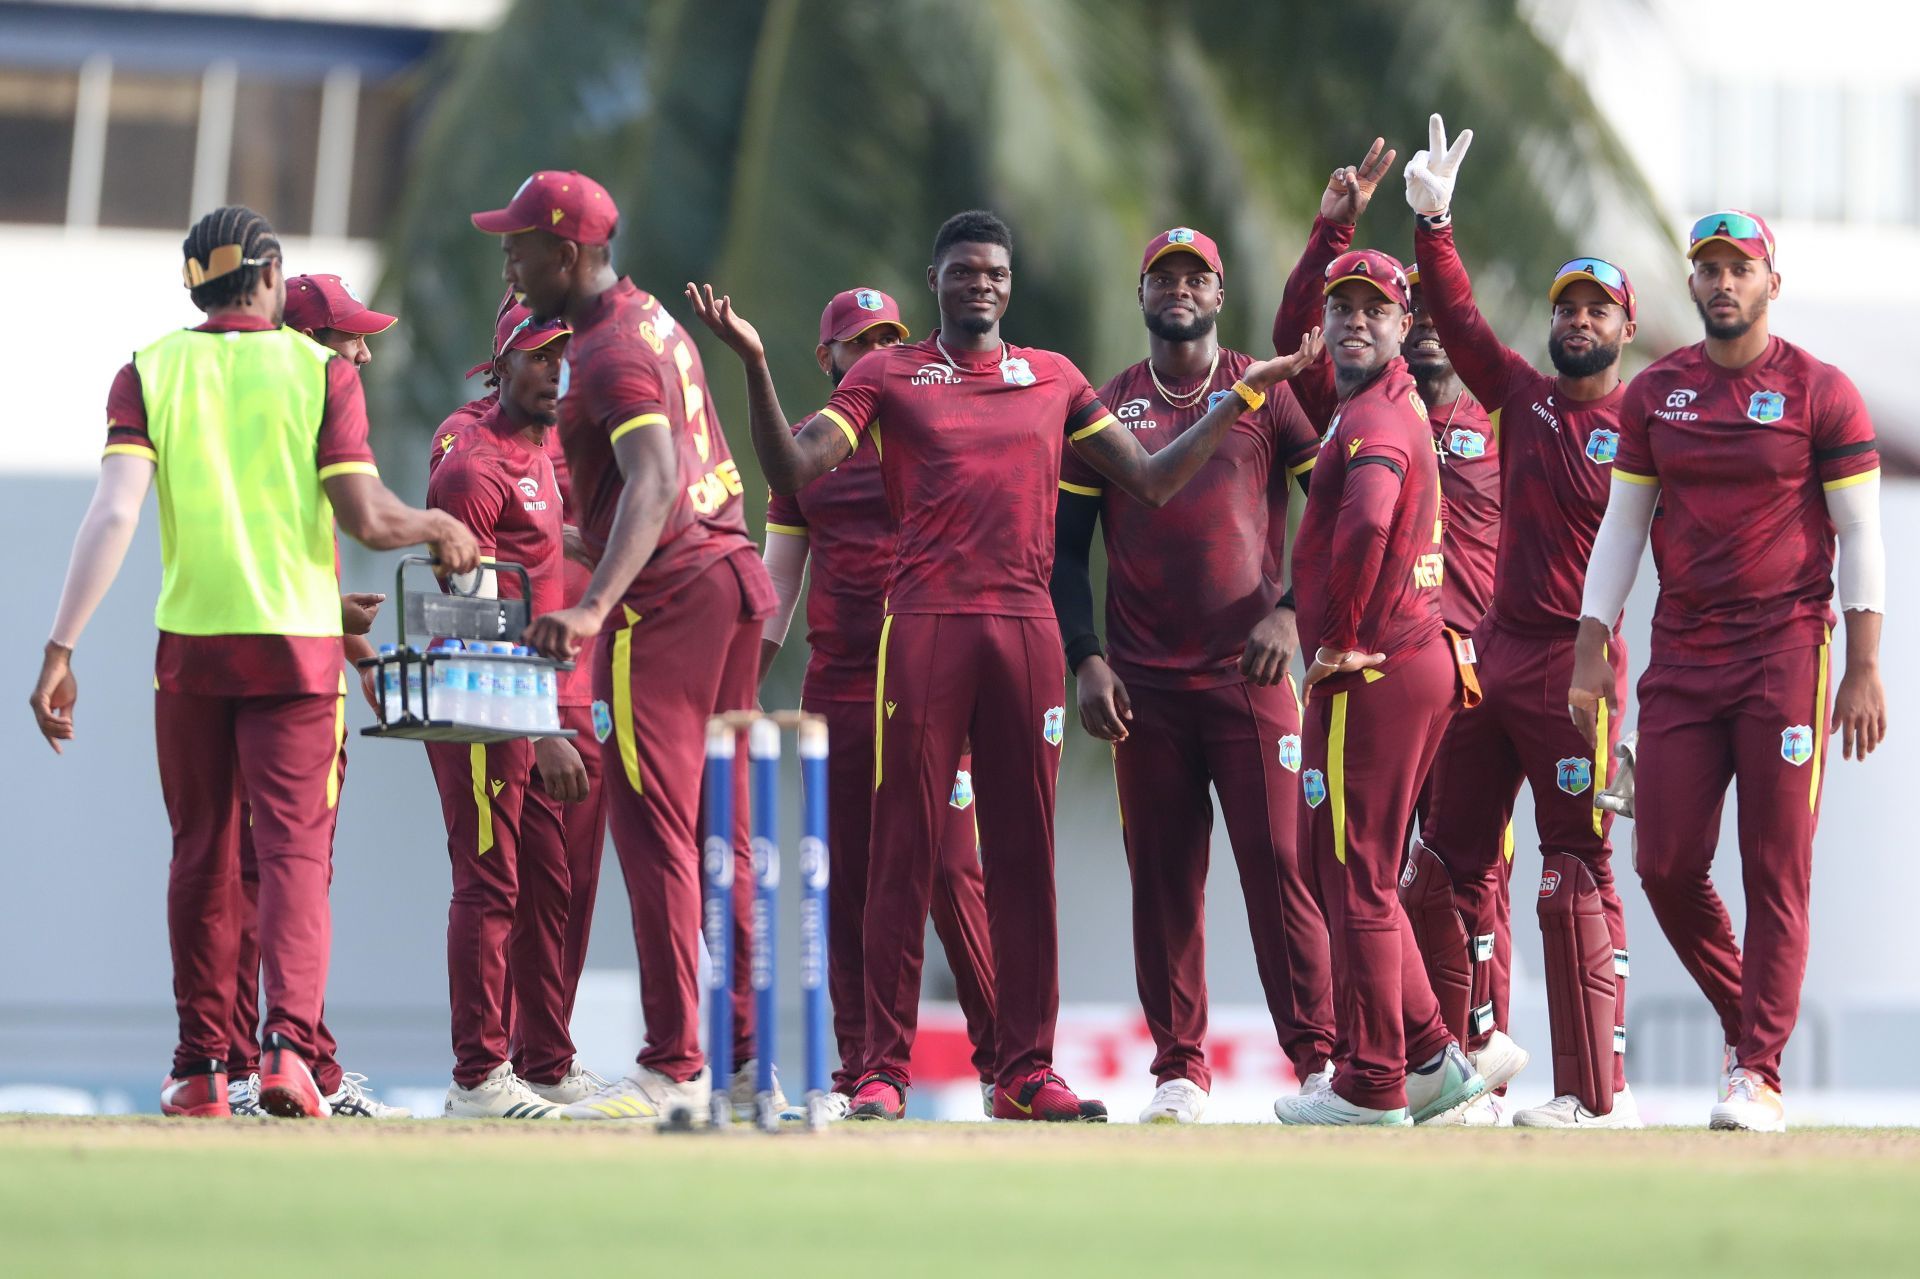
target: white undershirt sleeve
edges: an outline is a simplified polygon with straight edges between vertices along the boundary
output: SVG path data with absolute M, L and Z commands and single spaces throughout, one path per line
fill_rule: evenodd
M 768 529 L 763 559 L 776 594 L 776 608 L 763 625 L 763 639 L 778 645 L 784 645 L 801 591 L 809 550 L 809 539 L 805 536 Z
M 1608 505 L 1592 549 L 1586 575 L 1582 607 L 1583 618 L 1594 618 L 1610 628 L 1621 614 L 1636 577 L 1659 492 L 1658 484 L 1626 479 L 1616 472 L 1612 478 Z
M 1843 611 L 1885 612 L 1886 580 L 1886 558 L 1880 518 L 1880 478 L 1877 471 L 1861 482 L 1825 489 L 1827 510 L 1837 533 L 1839 554 L 1838 577 L 1839 600 Z
M 141 507 L 155 477 L 156 465 L 150 457 L 115 452 L 104 457 L 95 493 L 75 538 L 66 579 L 50 638 L 54 643 L 73 648 L 118 573 L 138 525 Z

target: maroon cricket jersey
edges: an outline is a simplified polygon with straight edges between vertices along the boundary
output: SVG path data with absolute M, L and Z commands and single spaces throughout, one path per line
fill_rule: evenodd
M 498 391 L 490 391 L 482 397 L 468 402 L 448 416 L 434 434 L 427 461 L 430 477 L 443 459 L 456 448 L 468 429 L 498 403 Z M 590 637 L 581 644 L 573 660 L 573 669 L 559 672 L 557 680 L 557 703 L 563 707 L 592 704 L 592 651 L 598 637 Z M 547 453 L 561 500 L 563 523 L 579 528 L 579 515 L 572 493 L 570 474 L 557 428 L 546 431 Z M 571 607 L 581 602 L 593 575 L 589 568 L 563 555 L 560 563 L 562 590 L 560 607 Z
M 926 341 L 871 351 L 856 364 L 821 411 L 858 449 L 862 434 L 871 434 L 898 535 L 886 585 L 885 612 L 1054 617 L 1048 586 L 1054 552 L 1054 520 L 1062 441 L 1087 438 L 1115 421 L 1083 375 L 1063 355 L 1006 344 L 1004 351 L 943 353 L 936 330 Z
M 1439 473 L 1424 406 L 1403 361 L 1396 357 L 1381 374 L 1340 406 L 1320 452 L 1294 552 L 1294 583 L 1302 651 L 1311 657 L 1320 647 L 1383 653 L 1387 660 L 1373 671 L 1385 676 L 1441 632 L 1440 589 L 1445 567 L 1441 549 Z M 1368 673 L 1358 671 L 1327 678 L 1323 687 L 1332 692 L 1360 686 Z M 1391 486 L 1380 484 L 1379 475 L 1398 476 Z M 1363 484 L 1352 496 L 1346 490 L 1355 483 Z M 1362 468 L 1377 473 L 1358 480 Z
M 1859 393 L 1844 373 L 1775 336 L 1758 359 L 1739 369 L 1724 369 L 1709 360 L 1703 343 L 1675 351 L 1637 376 L 1622 408 L 1617 477 L 1661 487 L 1650 540 L 1660 581 L 1652 632 L 1652 661 L 1665 664 L 1713 665 L 1821 644 L 1831 628 L 1835 539 L 1824 491 L 1864 481 L 1880 468 L 1875 432 Z
M 654 553 L 628 588 L 623 603 L 641 613 L 721 560 L 743 550 L 759 562 L 746 532 L 741 481 L 709 394 L 700 357 L 691 337 L 656 299 L 624 277 L 593 302 L 589 314 L 573 323 L 573 334 L 561 367 L 560 435 L 573 481 L 582 537 L 595 552 L 605 549 L 624 489 L 624 480 L 612 444 L 632 429 L 667 429 L 674 443 L 682 486 L 663 527 Z M 619 609 L 609 612 L 608 627 L 625 624 Z
M 157 642 L 156 690 L 172 693 L 223 697 L 306 693 L 333 694 L 341 688 L 342 640 L 337 636 L 224 635 L 192 636 L 161 631 Z M 332 467 L 347 466 L 371 470 L 375 460 L 368 442 L 368 423 L 360 379 L 353 363 L 337 355 L 327 361 L 324 409 L 317 444 L 316 462 L 322 474 Z M 144 393 L 136 366 L 130 361 L 117 372 L 108 396 L 106 452 L 158 457 L 149 433 Z M 261 332 L 277 327 L 260 318 L 224 317 L 206 320 L 197 330 L 209 332 Z
M 1482 403 L 1468 390 L 1451 403 L 1427 407 L 1439 464 L 1441 491 L 1444 503 L 1443 540 L 1445 574 L 1441 592 L 1441 609 L 1447 624 L 1465 634 L 1477 627 L 1493 598 L 1497 549 L 1501 537 L 1502 503 L 1499 440 Z
M 534 617 L 562 607 L 561 502 L 553 468 L 544 448 L 529 442 L 497 403 L 467 427 L 454 449 L 445 453 L 429 479 L 427 505 L 456 517 L 471 530 L 485 558 L 522 564 L 531 582 L 530 610 Z M 520 598 L 520 584 L 516 574 L 498 574 L 499 595 L 505 599 Z
M 1275 608 L 1282 593 L 1288 493 L 1293 476 L 1314 467 L 1320 441 L 1288 388 L 1274 387 L 1260 411 L 1243 413 L 1190 483 L 1158 511 L 1116 490 L 1108 491 L 1104 478 L 1069 448 L 1063 452 L 1061 488 L 1102 499 L 1101 520 L 1109 564 L 1106 607 L 1108 660 L 1126 682 L 1168 689 L 1204 689 L 1242 682 L 1239 663 L 1249 630 Z M 1100 389 L 1099 397 L 1149 453 L 1159 453 L 1197 423 L 1254 361 L 1245 353 L 1223 350 L 1210 383 L 1167 384 L 1167 391 L 1190 404 L 1178 408 L 1161 395 L 1145 360 L 1122 371 Z
M 803 687 L 804 701 L 873 701 L 879 637 L 885 610 L 885 586 L 895 552 L 896 524 L 888 503 L 878 450 L 864 447 L 795 494 L 769 497 L 767 529 L 809 538 L 807 617 L 811 653 Z
M 1555 378 L 1538 372 L 1523 356 L 1502 344 L 1474 303 L 1470 280 L 1456 250 L 1451 228 L 1418 227 L 1415 239 L 1423 301 L 1459 378 L 1490 412 L 1492 439 L 1500 454 L 1501 531 L 1495 565 L 1491 611 L 1501 626 L 1526 635 L 1551 636 L 1570 634 L 1579 622 L 1587 562 L 1607 503 L 1614 459 L 1620 444 L 1620 412 L 1626 391 L 1623 384 L 1597 401 L 1573 401 L 1559 394 Z

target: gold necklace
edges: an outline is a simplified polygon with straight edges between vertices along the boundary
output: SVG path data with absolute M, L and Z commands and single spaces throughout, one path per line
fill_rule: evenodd
M 1207 374 L 1194 391 L 1183 398 L 1178 397 L 1161 382 L 1153 366 L 1151 356 L 1147 362 L 1150 378 L 1157 392 L 1168 405 L 1177 409 L 1189 408 L 1200 400 L 1209 390 L 1216 374 L 1220 358 L 1220 348 L 1216 346 Z

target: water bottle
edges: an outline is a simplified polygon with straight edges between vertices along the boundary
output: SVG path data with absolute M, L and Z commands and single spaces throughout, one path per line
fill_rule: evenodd
M 545 662 L 536 667 L 536 727 L 543 731 L 556 731 L 560 728 L 557 702 L 557 675 L 553 666 Z
M 541 719 L 537 668 L 531 660 L 524 660 L 514 663 L 514 701 L 516 712 L 515 727 L 525 733 L 539 729 Z M 517 645 L 513 650 L 515 656 L 522 659 L 532 659 L 532 649 Z
M 379 667 L 379 679 L 383 709 L 382 719 L 384 723 L 390 725 L 398 723 L 401 718 L 399 672 L 396 662 L 397 646 L 393 644 L 382 644 L 378 651 L 383 663 Z
M 409 646 L 405 651 L 404 674 L 406 693 L 405 712 L 416 718 L 423 718 L 423 687 L 424 671 L 422 655 Z
M 464 703 L 464 689 L 456 690 L 456 659 L 450 656 L 461 649 L 459 640 L 445 639 L 436 642 L 432 647 L 436 657 L 430 668 L 428 683 L 430 709 L 435 720 L 458 720 Z
M 514 711 L 514 684 L 512 663 L 501 661 L 490 662 L 493 690 L 489 726 L 501 730 L 509 730 L 513 727 Z M 489 645 L 489 652 L 496 658 L 509 657 L 514 647 L 507 642 L 494 642 Z

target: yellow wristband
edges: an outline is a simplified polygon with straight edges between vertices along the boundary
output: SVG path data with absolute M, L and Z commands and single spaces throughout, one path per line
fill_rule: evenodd
M 1264 404 L 1266 397 L 1264 393 L 1255 390 L 1243 381 L 1237 381 L 1232 385 L 1232 390 L 1239 395 L 1246 405 L 1246 411 L 1250 412 L 1259 410 Z

